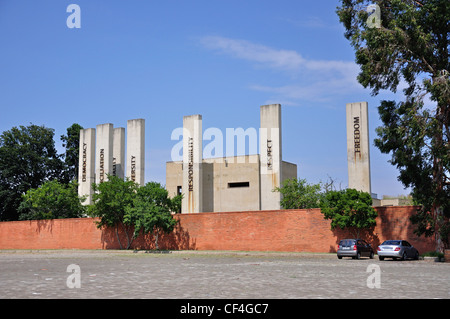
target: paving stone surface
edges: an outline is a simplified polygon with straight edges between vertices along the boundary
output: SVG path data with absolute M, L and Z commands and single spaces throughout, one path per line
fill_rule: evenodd
M 106 299 L 158 299 L 198 298 L 205 299 L 322 299 L 336 299 L 363 298 L 380 299 L 450 298 L 450 264 L 427 260 L 395 261 L 364 258 L 360 260 L 344 259 L 340 260 L 333 254 L 285 253 L 223 252 L 180 251 L 161 254 L 126 251 L 101 251 L 54 250 L 48 251 L 0 251 L 0 299 L 57 299 L 61 298 Z

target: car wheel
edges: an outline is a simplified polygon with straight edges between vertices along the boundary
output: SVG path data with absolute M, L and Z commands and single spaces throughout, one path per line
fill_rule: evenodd
M 370 259 L 374 259 L 374 254 L 372 251 L 370 254 Z
M 379 256 L 379 260 L 382 261 L 384 260 L 384 257 Z
M 401 258 L 402 261 L 405 261 L 407 258 L 407 256 L 406 252 L 404 252 Z
M 342 256 L 338 256 L 337 255 L 338 259 L 342 259 Z
M 418 260 L 419 259 L 419 255 L 418 251 L 416 251 L 414 256 L 414 260 Z
M 358 259 L 359 260 L 361 256 L 360 252 L 357 252 L 356 259 Z

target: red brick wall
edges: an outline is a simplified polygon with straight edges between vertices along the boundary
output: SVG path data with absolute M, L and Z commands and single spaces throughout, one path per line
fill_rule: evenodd
M 0 222 L 0 249 L 72 249 L 76 248 L 85 249 L 102 249 L 102 231 L 98 230 L 92 218 L 75 218 L 73 219 L 57 219 L 51 220 Z
M 176 215 L 180 222 L 172 234 L 160 236 L 159 243 L 160 249 L 230 250 L 314 252 L 335 252 L 339 239 L 353 236 L 340 230 L 330 231 L 330 221 L 324 219 L 318 208 L 309 210 L 289 210 L 190 214 Z M 0 249 L 119 249 L 116 235 L 113 229 L 101 230 L 97 229 L 93 219 L 85 218 L 82 219 L 71 219 L 42 221 L 0 222 Z M 415 208 L 410 206 L 401 206 L 397 207 L 383 207 L 377 208 L 379 215 L 374 231 L 361 235 L 376 247 L 387 238 L 405 238 L 422 252 L 434 250 L 434 239 L 414 236 L 409 217 L 415 212 Z M 154 245 L 152 236 L 141 236 L 134 241 L 132 247 L 140 249 L 153 249 Z M 121 233 L 121 243 L 126 244 L 125 235 Z

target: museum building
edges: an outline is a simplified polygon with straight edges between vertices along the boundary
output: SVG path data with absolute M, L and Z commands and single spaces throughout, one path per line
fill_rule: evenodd
M 202 131 L 202 115 L 187 116 L 183 117 L 183 151 L 183 161 L 171 161 L 166 163 L 166 188 L 171 196 L 184 193 L 181 213 L 245 211 L 270 210 L 280 210 L 281 193 L 272 190 L 281 186 L 284 180 L 297 177 L 297 165 L 282 160 L 281 115 L 281 104 L 271 104 L 260 107 L 259 154 L 214 158 L 203 158 Z

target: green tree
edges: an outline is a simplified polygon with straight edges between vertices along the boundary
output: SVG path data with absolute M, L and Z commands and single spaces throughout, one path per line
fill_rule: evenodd
M 119 229 L 121 229 L 127 240 L 126 249 L 129 249 L 132 243 L 133 238 L 131 236 L 133 232 L 133 228 L 131 223 L 124 219 L 125 217 L 127 207 L 132 207 L 139 186 L 134 182 L 128 179 L 124 180 L 116 176 L 108 175 L 108 180 L 102 183 L 98 184 L 93 183 L 92 186 L 94 193 L 92 196 L 94 202 L 89 208 L 89 216 L 101 218 L 97 223 L 97 228 L 108 227 L 114 228 L 121 250 L 123 246 L 120 240 Z
M 63 153 L 65 167 L 64 172 L 64 179 L 67 183 L 74 180 L 78 179 L 79 155 L 79 144 L 80 130 L 84 128 L 77 123 L 73 123 L 67 130 L 67 135 L 61 135 L 61 139 L 66 150 L 64 154 Z
M 347 229 L 350 231 L 358 238 L 362 229 L 368 229 L 376 225 L 376 221 L 377 213 L 372 206 L 372 199 L 369 193 L 358 191 L 354 189 L 345 189 L 347 190 L 335 191 L 329 191 L 322 198 L 320 204 L 321 211 L 325 218 L 331 220 L 331 229 L 339 228 L 343 230 Z
M 301 209 L 318 208 L 321 197 L 323 196 L 322 189 L 323 188 L 321 183 L 315 184 L 308 184 L 306 179 L 299 179 L 294 178 L 290 179 L 284 180 L 281 187 L 274 190 L 281 193 L 282 197 L 280 204 L 284 209 Z
M 178 195 L 173 198 L 170 198 L 167 190 L 158 183 L 154 182 L 150 182 L 137 190 L 136 196 L 133 201 L 133 205 L 125 208 L 126 213 L 124 220 L 126 223 L 134 226 L 134 233 L 133 238 L 137 237 L 141 234 L 152 234 L 155 239 L 155 245 L 156 249 L 159 249 L 158 242 L 158 237 L 161 232 L 168 233 L 172 232 L 177 222 L 177 220 L 173 218 L 172 213 L 178 211 L 181 206 L 181 201 L 182 195 Z
M 399 179 L 405 187 L 411 187 L 414 200 L 422 205 L 421 210 L 412 219 L 417 225 L 416 234 L 430 236 L 435 234 L 438 244 L 436 249 L 441 250 L 448 244 L 448 236 L 450 212 L 450 128 L 450 65 L 449 61 L 450 29 L 450 1 L 446 0 L 341 0 L 341 7 L 337 7 L 337 12 L 346 30 L 345 35 L 355 49 L 356 61 L 362 68 L 357 80 L 365 87 L 369 87 L 374 95 L 385 89 L 395 92 L 401 83 L 405 86 L 403 102 L 382 101 L 378 109 L 384 126 L 377 128 L 378 137 L 374 144 L 384 153 L 391 154 L 391 163 L 397 167 L 400 173 Z M 373 16 L 368 20 L 367 6 L 372 2 L 378 5 L 380 15 L 375 17 L 379 25 L 373 23 Z M 429 99 L 433 105 L 425 106 L 424 99 Z
M 86 212 L 86 207 L 81 204 L 85 199 L 78 196 L 78 185 L 75 181 L 68 184 L 63 184 L 55 180 L 45 182 L 38 188 L 28 190 L 23 196 L 23 200 L 19 206 L 20 220 L 34 220 L 49 219 L 72 218 L 78 218 L 83 216 Z
M 57 152 L 53 138 L 54 134 L 54 130 L 46 127 L 31 124 L 28 126 L 13 127 L 11 130 L 5 131 L 0 135 L 0 220 L 18 220 L 18 208 L 22 200 L 22 194 L 25 194 L 29 189 L 38 188 L 43 182 L 56 179 L 60 180 L 63 164 Z

